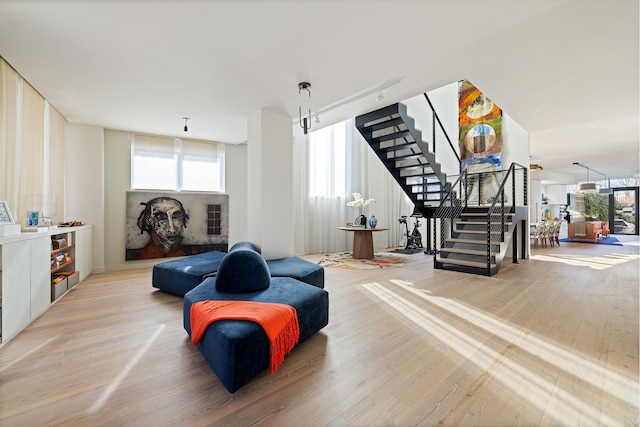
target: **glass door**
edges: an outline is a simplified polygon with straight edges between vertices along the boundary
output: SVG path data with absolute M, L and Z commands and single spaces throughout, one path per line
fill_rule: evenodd
M 610 197 L 610 209 L 609 213 L 610 223 L 610 233 L 617 234 L 638 235 L 638 216 L 639 194 L 638 187 L 622 187 L 620 188 L 613 188 L 613 193 Z

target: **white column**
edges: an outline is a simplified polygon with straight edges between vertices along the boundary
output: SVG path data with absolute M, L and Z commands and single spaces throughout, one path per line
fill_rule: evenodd
M 292 256 L 294 252 L 293 183 L 293 149 L 292 118 L 287 115 L 263 109 L 256 112 L 249 117 L 247 154 L 248 176 L 247 227 L 249 240 L 261 248 L 264 258 L 271 259 Z

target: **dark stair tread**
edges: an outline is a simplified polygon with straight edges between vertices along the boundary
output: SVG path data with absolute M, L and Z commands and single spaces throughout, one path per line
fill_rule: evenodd
M 416 143 L 413 138 L 409 130 L 401 130 L 399 131 L 377 137 L 371 138 L 371 143 L 376 144 L 382 142 L 394 140 L 408 137 L 412 137 L 412 141 L 406 141 L 412 143 Z
M 445 242 L 458 243 L 477 244 L 482 245 L 486 247 L 487 242 L 484 240 L 465 239 L 461 238 L 450 238 L 445 240 L 447 241 Z M 494 245 L 499 245 L 499 243 L 494 243 Z
M 477 225 L 486 225 L 487 223 L 487 221 L 478 221 L 466 220 L 462 220 L 460 221 L 456 221 L 456 224 L 460 224 Z M 504 224 L 510 224 L 513 222 L 509 221 L 505 221 Z M 494 225 L 500 223 L 496 221 L 491 223 L 494 224 Z
M 487 268 L 487 264 L 483 262 L 479 262 L 464 260 L 453 259 L 443 258 L 437 258 L 436 261 L 444 264 L 455 265 L 460 265 L 464 266 L 480 268 L 485 269 Z M 494 263 L 491 263 L 490 266 L 492 269 L 498 266 Z
M 453 253 L 471 255 L 477 255 L 482 256 L 487 254 L 486 250 L 474 250 L 470 249 L 450 248 L 441 248 L 440 251 L 441 252 Z M 492 250 L 491 255 L 494 256 L 498 254 L 498 252 Z
M 363 126 L 362 128 L 363 130 L 373 132 L 392 127 L 396 127 L 399 125 L 405 124 L 401 117 L 385 116 L 389 119 L 369 126 Z
M 488 231 L 484 230 L 466 230 L 454 229 L 454 232 L 461 233 L 478 234 L 482 234 L 486 235 Z M 491 234 L 500 234 L 503 232 L 499 230 L 493 230 L 492 229 Z
M 462 212 L 461 215 L 472 216 L 486 216 L 487 214 L 487 212 Z M 505 212 L 504 215 L 507 216 L 512 216 L 515 214 L 511 212 Z M 500 213 L 495 213 L 498 214 Z
M 400 144 L 390 145 L 385 147 L 381 147 L 375 148 L 375 151 L 380 152 L 386 153 L 401 150 L 405 150 L 414 148 L 418 151 L 420 151 L 419 147 L 415 141 L 407 141 L 405 142 Z

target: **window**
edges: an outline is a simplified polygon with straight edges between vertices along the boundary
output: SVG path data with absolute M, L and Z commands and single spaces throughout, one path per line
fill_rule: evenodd
M 222 210 L 222 205 L 216 205 L 212 204 L 207 206 L 207 235 L 220 235 L 222 230 L 222 224 L 221 220 Z
M 345 197 L 346 191 L 346 163 L 347 135 L 349 122 L 345 121 L 309 134 L 309 179 L 308 188 L 310 197 Z
M 179 139 L 174 139 L 142 135 L 135 135 L 132 142 L 132 160 L 131 185 L 132 189 L 224 192 L 224 145 L 213 143 Z

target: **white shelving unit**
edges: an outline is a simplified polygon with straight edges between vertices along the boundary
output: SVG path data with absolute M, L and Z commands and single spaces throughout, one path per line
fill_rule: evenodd
M 79 270 L 80 266 L 86 271 L 79 277 L 86 278 L 91 272 L 92 267 L 91 252 L 92 238 L 92 226 L 83 226 L 65 228 L 44 232 L 28 232 L 0 238 L 0 343 L 5 343 L 50 307 L 51 303 L 51 275 L 52 271 L 51 258 L 52 253 L 51 242 L 51 237 L 60 234 L 68 234 L 72 242 L 82 241 L 81 251 L 76 244 L 73 248 L 74 253 L 73 261 L 61 268 L 73 267 Z

